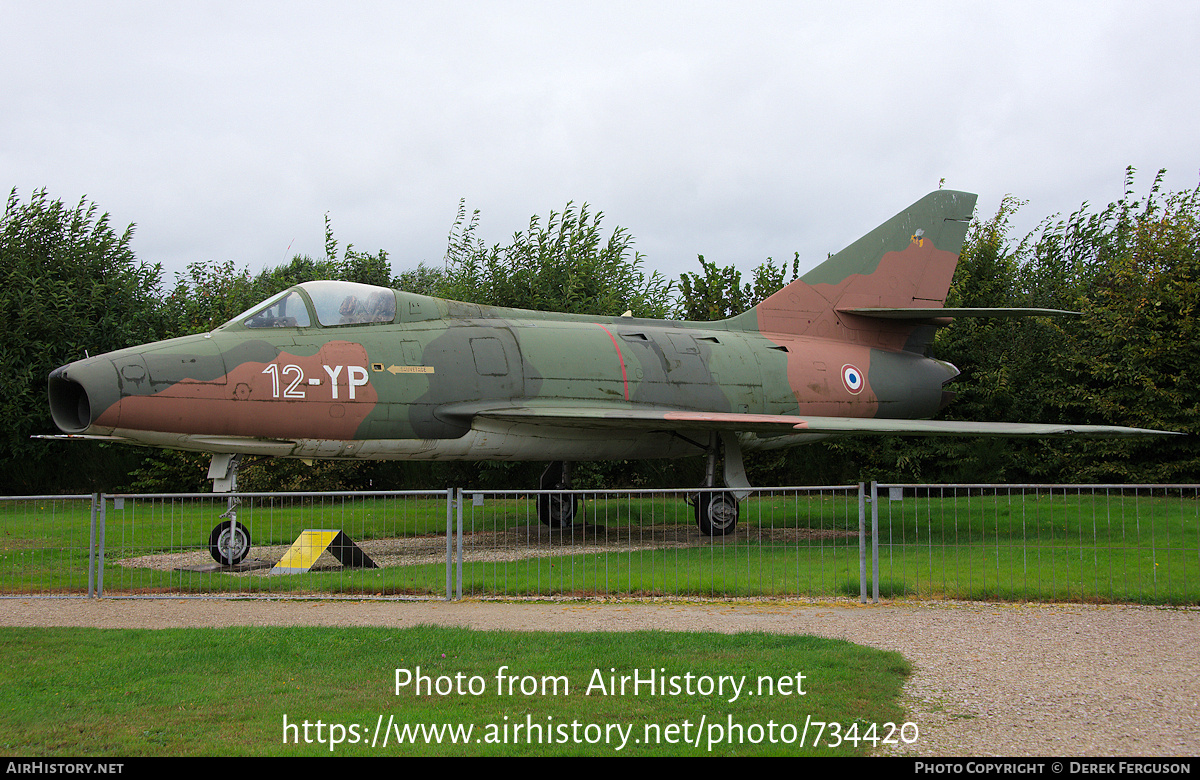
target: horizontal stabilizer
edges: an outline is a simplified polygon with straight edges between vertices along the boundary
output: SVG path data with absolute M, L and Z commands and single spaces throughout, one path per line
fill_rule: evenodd
M 119 442 L 120 443 L 139 444 L 140 443 L 125 437 L 109 435 L 79 434 L 61 434 L 51 435 L 47 434 L 45 435 L 33 435 L 29 438 L 57 440 L 94 441 Z
M 933 420 L 897 420 L 869 418 L 808 417 L 804 424 L 795 426 L 799 430 L 835 434 L 971 436 L 1030 437 L 1065 436 L 1110 437 L 1140 435 L 1183 435 L 1176 432 L 1120 426 L 961 421 Z
M 1002 318 L 1010 318 L 1036 316 L 1079 316 L 1079 312 L 1063 310 L 1039 308 L 838 308 L 838 312 L 879 319 L 904 320 L 921 320 L 946 317 L 953 318 L 981 317 Z

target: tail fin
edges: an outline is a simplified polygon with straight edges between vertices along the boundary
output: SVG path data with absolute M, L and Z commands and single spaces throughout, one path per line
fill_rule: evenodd
M 926 196 L 730 323 L 737 327 L 753 328 L 765 333 L 816 336 L 889 349 L 920 349 L 925 345 L 909 342 L 917 326 L 902 310 L 927 310 L 919 319 L 930 319 L 928 310 L 943 308 L 976 200 L 975 194 L 940 189 Z M 877 310 L 873 315 L 863 310 Z

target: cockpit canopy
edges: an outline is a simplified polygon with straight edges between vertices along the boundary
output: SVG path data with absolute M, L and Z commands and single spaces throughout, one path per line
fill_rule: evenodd
M 293 287 L 235 317 L 222 327 L 238 326 L 251 329 L 289 327 L 310 327 L 314 321 L 325 328 L 351 324 L 388 323 L 395 321 L 397 308 L 395 291 L 383 287 L 343 281 L 309 281 Z

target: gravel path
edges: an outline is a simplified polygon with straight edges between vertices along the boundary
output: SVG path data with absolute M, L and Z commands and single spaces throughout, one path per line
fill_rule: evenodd
M 918 724 L 921 736 L 914 755 L 1093 756 L 1200 756 L 1200 610 L 1124 606 L 903 602 L 869 606 L 850 601 L 794 602 L 482 602 L 134 600 L 4 599 L 0 601 L 0 626 L 211 627 L 246 625 L 408 626 L 427 623 L 484 629 L 619 631 L 654 629 L 736 632 L 751 630 L 833 637 L 903 653 L 915 667 L 906 689 L 907 718 Z

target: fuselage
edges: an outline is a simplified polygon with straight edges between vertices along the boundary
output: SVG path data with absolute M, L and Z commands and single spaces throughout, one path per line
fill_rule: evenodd
M 581 460 L 683 456 L 699 453 L 708 443 L 666 428 L 626 430 L 582 424 L 567 427 L 476 419 L 473 411 L 531 403 L 591 408 L 629 408 L 760 415 L 914 418 L 932 417 L 942 403 L 941 385 L 957 373 L 951 365 L 911 352 L 807 335 L 775 333 L 745 327 L 745 318 L 711 323 L 558 314 L 478 306 L 349 283 L 319 282 L 297 286 L 211 332 L 118 351 L 69 364 L 52 373 L 49 386 L 53 419 L 65 433 L 119 437 L 132 443 L 215 452 L 237 452 L 309 458 Z M 816 435 L 761 438 L 748 431 L 741 436 L 746 447 L 787 445 Z

